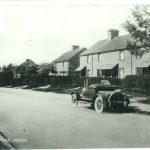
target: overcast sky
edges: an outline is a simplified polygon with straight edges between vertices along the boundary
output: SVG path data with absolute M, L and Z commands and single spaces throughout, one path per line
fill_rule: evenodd
M 76 44 L 81 46 L 79 47 L 85 47 L 89 48 L 93 44 L 98 41 L 107 38 L 107 30 L 112 28 L 120 30 L 120 35 L 128 34 L 121 28 L 121 25 L 127 18 L 130 14 L 130 9 L 134 7 L 133 5 L 98 5 L 94 6 L 82 5 L 83 6 L 75 5 L 71 6 L 67 5 L 60 6 L 42 5 L 19 6 L 11 5 L 0 5 L 0 55 L 1 53 L 0 61 L 0 65 L 11 63 L 18 64 L 22 63 L 25 59 L 29 58 L 37 63 L 46 62 L 50 62 L 66 51 L 71 50 L 71 45 Z

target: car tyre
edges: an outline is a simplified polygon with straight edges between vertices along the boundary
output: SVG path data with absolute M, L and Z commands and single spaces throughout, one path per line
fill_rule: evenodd
M 72 106 L 74 107 L 77 107 L 78 103 L 77 99 L 77 95 L 76 94 L 72 94 L 72 100 L 71 98 L 72 102 Z
M 99 97 L 97 97 L 95 101 L 95 104 L 94 104 L 96 112 L 99 113 L 101 113 L 103 110 L 103 100 Z

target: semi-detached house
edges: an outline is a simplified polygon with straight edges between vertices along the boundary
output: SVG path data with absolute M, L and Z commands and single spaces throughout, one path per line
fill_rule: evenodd
M 79 67 L 80 63 L 80 57 L 79 55 L 87 49 L 85 48 L 79 48 L 79 46 L 77 45 L 73 45 L 71 50 L 66 52 L 60 56 L 52 62 L 55 66 L 57 73 L 57 75 L 66 76 L 71 76 L 75 75 L 76 72 L 74 71 Z
M 150 74 L 150 52 L 146 51 L 142 56 L 140 55 L 131 55 L 130 51 L 127 48 L 127 41 L 129 41 L 131 37 L 132 36 L 128 35 L 119 36 L 119 31 L 114 29 L 112 29 L 108 31 L 108 39 L 103 40 L 99 41 L 92 46 L 81 54 L 80 57 L 80 67 L 75 70 L 78 72 L 83 71 L 83 68 L 87 77 L 110 77 L 123 78 L 127 75 L 142 74 Z

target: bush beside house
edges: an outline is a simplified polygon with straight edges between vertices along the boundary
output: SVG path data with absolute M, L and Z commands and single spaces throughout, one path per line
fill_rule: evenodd
M 35 87 L 47 85 L 51 85 L 52 88 L 60 88 L 64 89 L 71 88 L 80 87 L 84 87 L 85 81 L 87 78 L 85 77 L 81 77 L 63 76 L 49 76 L 37 75 L 33 75 L 29 78 L 26 77 L 20 78 L 21 81 L 18 80 L 18 84 L 19 83 L 25 84 L 25 80 L 29 87 Z M 94 77 L 88 78 L 88 84 L 88 85 L 101 82 L 101 80 L 107 80 L 113 85 L 117 85 L 122 87 L 125 88 L 136 91 L 149 93 L 150 91 L 150 76 L 144 76 L 132 75 L 128 75 L 130 76 L 126 76 L 124 79 L 114 78 L 102 78 Z
M 89 77 L 69 76 L 58 76 L 52 75 L 54 76 L 49 76 L 49 72 L 54 68 L 51 64 L 41 64 L 39 68 L 33 61 L 27 60 L 26 62 L 21 65 L 21 71 L 21 76 L 18 78 L 15 77 L 16 71 L 20 71 L 20 70 L 17 70 L 19 67 L 14 66 L 11 64 L 2 68 L 2 70 L 0 73 L 0 86 L 17 86 L 28 85 L 28 88 L 32 88 L 41 86 L 50 85 L 51 85 L 51 88 L 64 89 L 79 87 L 84 87 L 86 79 L 88 79 L 88 85 L 95 83 L 100 83 L 102 79 L 103 80 L 108 80 L 112 85 L 116 85 L 121 86 L 125 88 L 134 90 L 135 91 L 140 91 L 148 93 L 150 93 L 150 75 L 129 75 L 124 78 L 125 79 L 113 78 L 109 78 L 93 77 Z M 32 68 L 37 68 L 37 71 L 32 71 Z
M 129 75 L 131 76 L 126 76 L 123 80 L 122 85 L 123 83 L 123 87 L 129 88 L 134 90 L 137 91 L 148 92 L 149 94 L 150 90 L 150 76 L 146 76 L 134 75 Z

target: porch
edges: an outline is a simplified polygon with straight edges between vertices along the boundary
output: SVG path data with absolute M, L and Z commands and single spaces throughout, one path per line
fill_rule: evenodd
M 97 68 L 97 77 L 111 77 L 118 78 L 118 71 L 119 65 L 117 64 L 101 64 L 99 68 L 98 70 Z

